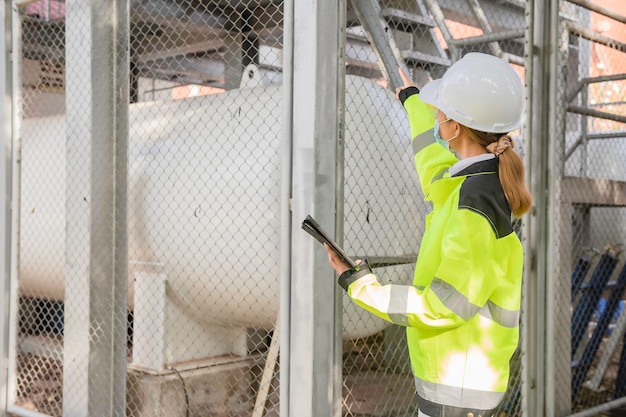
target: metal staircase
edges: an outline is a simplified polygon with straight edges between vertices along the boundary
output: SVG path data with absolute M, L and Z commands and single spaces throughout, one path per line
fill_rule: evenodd
M 517 1 L 491 1 L 467 0 L 461 1 L 431 0 L 351 0 L 350 4 L 376 56 L 382 73 L 390 88 L 394 89 L 402 84 L 396 68 L 401 67 L 411 73 L 414 80 L 418 85 L 423 85 L 430 78 L 439 78 L 450 64 L 459 59 L 463 53 L 474 50 L 486 52 L 518 64 L 523 63 L 523 41 L 514 41 L 524 36 L 524 3 Z M 453 16 L 456 21 L 480 29 L 481 35 L 459 39 L 450 29 L 444 16 L 444 11 Z M 492 22 L 500 20 L 505 22 L 504 17 L 520 29 L 511 29 L 511 26 L 494 29 Z M 435 29 L 439 30 L 439 37 Z
M 409 68 L 417 71 L 413 76 L 419 84 L 423 84 L 434 66 L 447 68 L 451 63 L 446 52 L 438 40 L 434 30 L 435 24 L 428 14 L 421 0 L 416 1 L 414 10 L 409 10 L 392 7 L 382 8 L 378 0 L 351 0 L 352 6 L 380 63 L 382 72 L 389 85 L 393 89 L 402 85 L 397 69 L 400 65 L 406 72 Z
M 522 0 L 348 0 L 348 42 L 353 44 L 352 56 L 346 57 L 347 71 L 369 78 L 384 78 L 391 89 L 402 84 L 396 68 L 405 68 L 419 86 L 432 78 L 439 78 L 450 64 L 469 51 L 479 51 L 493 54 L 523 66 L 526 2 Z M 278 80 L 282 67 L 276 51 L 282 48 L 283 0 L 246 1 L 226 0 L 218 2 L 211 0 L 158 0 L 146 1 L 134 0 L 130 3 L 131 41 L 130 49 L 134 79 L 143 78 L 162 80 L 183 84 L 199 84 L 228 89 L 239 87 L 243 69 L 252 62 L 269 79 Z M 33 62 L 34 72 L 43 75 L 32 82 L 47 86 L 62 87 L 57 74 L 52 81 L 43 78 L 46 69 L 63 70 L 65 51 L 65 3 L 60 0 L 41 0 L 37 2 L 22 2 L 21 47 L 23 56 Z M 459 28 L 471 28 L 471 32 L 459 33 Z M 38 70 L 36 60 L 47 64 Z M 268 54 L 259 53 L 264 47 Z

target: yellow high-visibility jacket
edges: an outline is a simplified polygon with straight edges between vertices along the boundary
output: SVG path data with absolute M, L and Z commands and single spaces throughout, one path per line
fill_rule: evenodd
M 494 158 L 474 163 L 451 177 L 448 170 L 459 159 L 433 139 L 434 114 L 432 109 L 414 94 L 404 100 L 410 124 L 418 176 L 426 201 L 432 202 L 433 210 L 425 217 L 426 226 L 416 264 L 413 285 L 381 285 L 367 266 L 352 274 L 342 274 L 339 282 L 355 303 L 379 317 L 407 328 L 407 339 L 417 392 L 420 397 L 432 402 L 451 406 L 486 410 L 497 407 L 506 391 L 509 377 L 509 361 L 518 345 L 523 257 L 522 245 L 511 224 L 511 213 L 498 178 L 498 159 Z

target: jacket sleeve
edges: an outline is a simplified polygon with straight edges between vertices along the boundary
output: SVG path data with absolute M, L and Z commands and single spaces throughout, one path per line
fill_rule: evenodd
M 430 184 L 437 179 L 442 177 L 445 171 L 451 166 L 458 161 L 454 154 L 434 141 L 433 129 L 435 121 L 435 110 L 420 99 L 418 94 L 411 94 L 404 100 L 403 104 L 406 111 L 410 127 L 416 168 L 421 187 L 424 195 L 428 196 Z
M 432 291 L 427 287 L 423 291 L 413 286 L 389 284 L 385 285 L 380 284 L 375 274 L 371 273 L 353 282 L 348 288 L 347 293 L 356 304 L 373 314 L 392 323 L 409 327 L 422 327 L 446 329 L 460 326 L 465 322 L 462 318 L 446 308 Z
M 408 327 L 449 328 L 460 326 L 465 321 L 446 307 L 428 287 L 422 290 L 414 286 L 404 285 L 381 285 L 377 277 L 370 268 L 366 260 L 358 270 L 348 270 L 339 277 L 339 284 L 348 294 L 354 302 L 362 308 L 379 317 L 392 323 Z
M 374 272 L 360 277 L 347 286 L 348 295 L 354 300 L 356 304 L 379 317 L 398 325 L 413 327 L 423 327 L 443 329 L 457 327 L 474 317 L 485 305 L 493 292 L 501 282 L 493 269 L 494 235 L 486 219 L 470 210 L 459 210 L 454 218 L 447 223 L 442 244 L 442 255 L 436 275 L 430 284 L 423 289 L 408 285 L 380 284 Z

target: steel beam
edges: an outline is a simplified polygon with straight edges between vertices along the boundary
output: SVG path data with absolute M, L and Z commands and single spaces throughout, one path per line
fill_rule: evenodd
M 0 300 L 0 312 L 2 327 L 0 338 L 2 357 L 0 372 L 0 409 L 4 410 L 14 401 L 13 394 L 16 384 L 14 380 L 14 368 L 15 340 L 13 336 L 17 316 L 12 313 L 16 299 L 17 285 L 12 256 L 14 246 L 15 224 L 18 214 L 14 209 L 13 202 L 18 203 L 14 198 L 14 171 L 15 153 L 13 129 L 14 123 L 13 76 L 12 53 L 13 43 L 12 2 L 3 2 L 0 8 L 0 30 L 2 34 L 0 45 L 0 97 L 0 114 L 2 118 L 0 133 L 4 150 L 0 159 L 0 170 L 2 177 L 0 184 L 0 195 L 4 197 L 0 205 L 0 236 L 3 240 L 0 249 L 0 270 L 2 274 L 0 280 L 3 296 Z
M 343 199 L 339 183 L 343 182 L 342 169 L 344 80 L 345 1 L 323 2 L 312 0 L 292 0 L 286 9 L 293 10 L 293 24 L 286 27 L 294 32 L 285 34 L 287 39 L 293 39 L 293 49 L 288 52 L 294 61 L 285 63 L 285 71 L 292 71 L 291 85 L 286 89 L 290 96 L 285 97 L 286 103 L 294 103 L 286 111 L 290 116 L 288 137 L 292 140 L 291 235 L 291 266 L 288 305 L 281 304 L 281 308 L 289 308 L 288 321 L 281 324 L 282 329 L 288 328 L 289 375 L 287 381 L 281 379 L 281 398 L 283 387 L 288 386 L 288 416 L 309 417 L 341 415 L 341 324 L 342 314 L 340 289 L 337 285 L 325 251 L 319 244 L 301 229 L 300 224 L 308 214 L 312 215 L 332 233 L 342 234 L 335 229 L 336 219 L 343 219 L 340 203 Z
M 129 57 L 128 52 L 129 14 L 127 0 L 85 2 L 80 0 L 69 0 L 66 4 L 67 81 L 66 216 L 66 265 L 63 404 L 63 417 L 86 416 L 126 416 L 126 372 L 128 259 L 127 244 L 127 166 Z

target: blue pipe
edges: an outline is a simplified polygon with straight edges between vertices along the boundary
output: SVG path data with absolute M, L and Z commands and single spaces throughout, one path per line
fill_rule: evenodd
M 580 361 L 574 365 L 572 376 L 572 398 L 575 399 L 581 386 L 584 381 L 596 355 L 604 336 L 618 309 L 626 286 L 626 265 L 621 271 L 615 285 L 611 287 L 611 292 L 604 308 L 599 317 L 597 326 L 594 330 L 591 339 L 585 348 Z M 599 295 L 603 292 L 599 290 Z
M 590 268 L 591 262 L 584 256 L 579 258 L 572 274 L 571 293 L 571 301 L 573 302 L 580 289 L 580 287 L 584 280 Z
M 598 263 L 588 284 L 579 286 L 583 291 L 580 301 L 575 307 L 572 317 L 571 324 L 571 332 L 572 338 L 571 355 L 573 361 L 577 350 L 587 331 L 588 324 L 590 320 L 608 281 L 617 263 L 616 257 L 612 254 L 607 252 L 602 254 Z
M 626 339 L 626 333 L 625 333 L 622 344 L 622 350 L 620 356 L 619 366 L 615 382 L 615 391 L 614 398 L 618 398 L 626 396 Z M 621 275 L 625 274 L 626 266 L 625 266 L 621 273 Z

